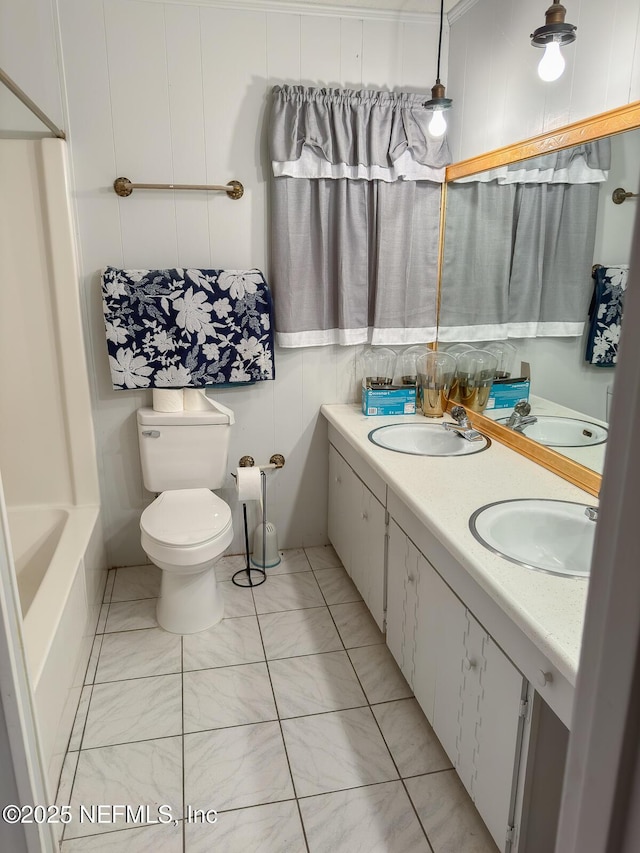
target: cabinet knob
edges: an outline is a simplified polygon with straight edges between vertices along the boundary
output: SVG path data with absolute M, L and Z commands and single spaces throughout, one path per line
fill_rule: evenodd
M 549 684 L 553 681 L 553 677 L 552 673 L 544 671 L 540 669 L 537 674 L 536 679 L 539 686 L 543 687 Z
M 408 574 L 407 579 L 410 584 L 416 583 L 415 582 L 415 576 L 412 574 Z
M 368 513 L 365 511 L 363 511 L 361 515 L 362 519 L 364 520 L 368 520 Z
M 335 481 L 339 484 L 341 484 L 342 480 L 340 476 L 336 476 Z
M 464 666 L 465 670 L 469 671 L 476 668 L 477 664 L 477 662 L 473 659 L 467 657 L 464 661 Z

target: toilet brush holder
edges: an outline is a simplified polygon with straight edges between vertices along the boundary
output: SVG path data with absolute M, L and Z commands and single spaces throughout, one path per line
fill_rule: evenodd
M 275 524 L 268 522 L 260 522 L 255 529 L 253 540 L 253 551 L 251 561 L 252 565 L 262 568 L 272 568 L 279 564 L 281 560 L 278 549 L 277 534 Z

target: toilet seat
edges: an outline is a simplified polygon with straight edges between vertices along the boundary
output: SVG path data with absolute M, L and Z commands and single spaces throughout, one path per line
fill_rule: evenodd
M 141 543 L 148 556 L 155 562 L 159 561 L 177 571 L 196 567 L 213 560 L 222 553 L 231 542 L 233 536 L 231 510 L 225 502 L 211 491 L 204 489 L 173 490 L 161 493 L 143 512 L 140 519 Z

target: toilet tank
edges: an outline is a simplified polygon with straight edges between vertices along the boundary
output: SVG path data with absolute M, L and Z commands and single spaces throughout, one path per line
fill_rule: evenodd
M 209 407 L 202 411 L 158 412 L 150 408 L 142 408 L 137 411 L 138 434 L 144 486 L 150 492 L 160 492 L 177 489 L 206 488 L 214 490 L 223 486 L 227 472 L 228 454 L 231 425 L 234 421 L 233 412 L 225 407 L 207 398 Z

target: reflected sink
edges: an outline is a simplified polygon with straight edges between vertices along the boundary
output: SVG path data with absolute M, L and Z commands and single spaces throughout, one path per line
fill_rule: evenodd
M 454 431 L 446 430 L 442 424 L 405 423 L 382 426 L 371 431 L 368 437 L 371 442 L 383 448 L 406 454 L 429 456 L 460 456 L 478 453 L 488 448 L 492 442 L 483 435 L 480 440 L 470 441 L 460 436 Z
M 604 427 L 586 420 L 555 416 L 537 416 L 537 422 L 525 426 L 519 432 L 540 443 L 550 447 L 583 447 L 597 445 L 607 442 L 608 430 Z M 508 418 L 500 418 L 497 423 L 507 423 Z
M 565 501 L 538 499 L 518 499 L 492 503 L 480 508 L 470 517 L 469 526 L 474 537 L 490 550 L 513 562 L 526 567 L 562 576 L 585 577 L 589 575 L 596 523 L 585 516 L 586 505 Z

